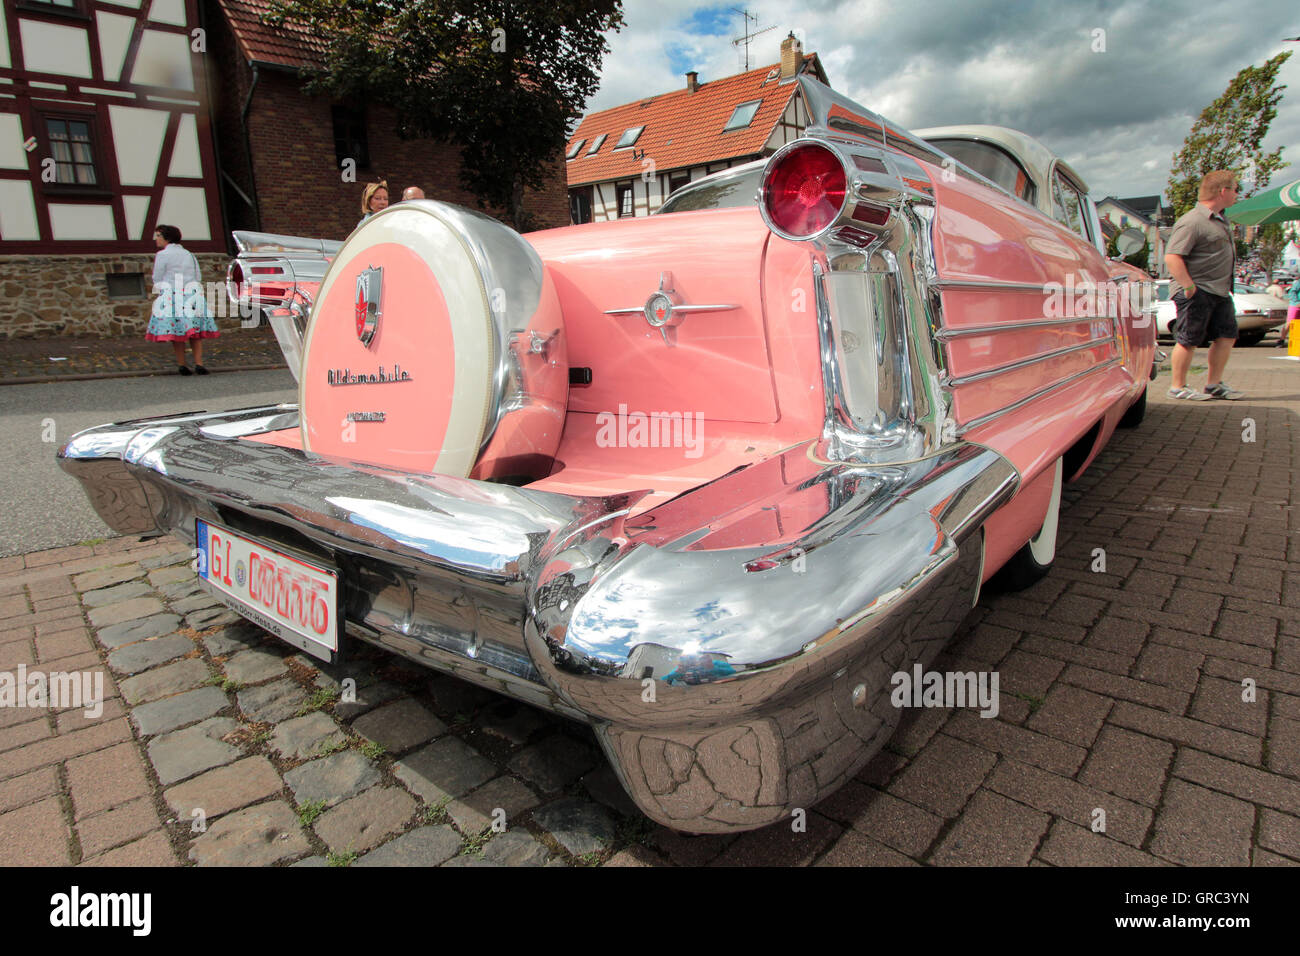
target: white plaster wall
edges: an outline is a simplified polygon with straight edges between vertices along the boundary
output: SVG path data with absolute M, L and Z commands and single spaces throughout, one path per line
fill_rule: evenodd
M 205 191 L 202 187 L 167 186 L 164 191 L 156 222 L 174 225 L 180 229 L 184 240 L 194 241 L 211 239 L 208 222 L 207 203 Z
M 151 186 L 156 178 L 168 117 L 165 111 L 110 105 L 108 109 L 121 185 Z
M 144 30 L 131 78 L 131 83 L 187 90 L 194 90 L 190 55 L 189 36 L 182 34 L 170 33 L 154 30 Z
M 38 240 L 40 236 L 36 218 L 34 201 L 30 182 L 19 180 L 0 180 L 0 240 L 12 241 L 25 240 Z
M 186 24 L 184 0 L 153 0 L 148 17 L 152 21 L 182 26 Z
M 202 178 L 202 171 L 195 115 L 190 113 L 181 114 L 172 156 L 172 161 L 168 173 L 169 177 L 192 178 Z
M 115 82 L 119 81 L 135 19 L 126 15 L 97 11 L 96 15 L 98 36 L 104 79 Z
M 27 154 L 23 147 L 24 136 L 22 131 L 21 118 L 17 113 L 0 113 L 0 168 L 26 170 L 28 166 Z
M 50 217 L 52 237 L 56 240 L 111 240 L 117 238 L 113 220 L 112 207 L 108 205 L 70 204 L 57 204 L 51 203 L 48 207 Z
M 19 23 L 24 61 L 27 71 L 44 72 L 90 79 L 92 76 L 88 32 L 82 28 L 30 20 L 20 19 Z
M 0 68 L 9 68 L 12 64 L 7 34 L 7 18 L 0 16 Z
M 127 239 L 135 240 L 143 238 L 145 223 L 150 197 L 129 195 L 123 197 L 123 201 L 127 232 Z

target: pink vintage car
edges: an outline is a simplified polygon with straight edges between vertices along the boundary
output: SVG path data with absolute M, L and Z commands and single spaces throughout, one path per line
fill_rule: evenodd
M 75 436 L 59 454 L 109 524 L 122 533 L 170 532 L 197 543 L 201 576 L 233 607 L 306 653 L 335 660 L 351 640 L 369 641 L 447 673 L 590 724 L 630 795 L 649 817 L 686 832 L 758 828 L 817 802 L 855 774 L 899 724 L 890 677 L 930 663 L 998 571 L 1011 585 L 1032 582 L 1053 562 L 1061 486 L 1086 468 L 1117 427 L 1141 421 L 1154 349 L 1154 327 L 1134 288 L 1145 275 L 1105 259 L 1097 216 L 1080 177 L 1027 136 L 983 126 L 911 134 L 807 78 L 799 79 L 813 121 L 805 136 L 760 163 L 682 188 L 656 216 L 520 235 L 479 213 L 435 202 L 397 203 L 370 219 L 342 243 L 246 235 L 234 291 L 270 308 L 300 386 L 299 404 L 101 426 Z

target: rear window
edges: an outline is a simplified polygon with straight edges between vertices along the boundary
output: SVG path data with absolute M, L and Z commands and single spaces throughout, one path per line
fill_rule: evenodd
M 725 173 L 688 185 L 673 193 L 658 210 L 657 214 L 757 205 L 757 195 L 764 166 L 759 165 L 749 169 Z
M 1031 204 L 1035 202 L 1035 185 L 1020 164 L 1001 148 L 991 143 L 964 139 L 949 139 L 937 138 L 926 141 L 943 151 L 972 170 L 1016 196 Z

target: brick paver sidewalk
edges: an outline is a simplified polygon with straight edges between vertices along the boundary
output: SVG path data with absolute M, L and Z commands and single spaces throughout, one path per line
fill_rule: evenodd
M 75 709 L 0 707 L 0 863 L 371 864 L 1172 864 L 1295 865 L 1300 859 L 1300 548 L 1290 486 L 1296 469 L 1300 368 L 1257 348 L 1234 355 L 1232 383 L 1252 396 L 1240 402 L 1175 403 L 1164 398 L 1168 375 L 1155 382 L 1146 424 L 1119 435 L 1081 483 L 1065 490 L 1056 567 L 1028 592 L 984 597 L 936 668 L 998 672 L 1001 712 L 989 720 L 970 710 L 910 710 L 887 748 L 845 789 L 808 811 L 804 829 L 781 825 L 737 836 L 684 838 L 648 822 L 628 803 L 586 729 L 363 647 L 343 669 L 322 667 L 235 618 L 199 587 L 179 543 L 122 540 L 0 559 L 0 671 L 92 671 L 103 675 L 108 700 L 98 718 Z M 339 699 L 349 677 L 356 683 L 356 702 Z

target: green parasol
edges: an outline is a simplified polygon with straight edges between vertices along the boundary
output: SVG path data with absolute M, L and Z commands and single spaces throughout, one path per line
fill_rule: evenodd
M 1296 220 L 1300 220 L 1300 179 L 1288 184 L 1271 189 L 1235 204 L 1224 211 L 1225 216 L 1233 222 L 1245 225 L 1258 225 Z

